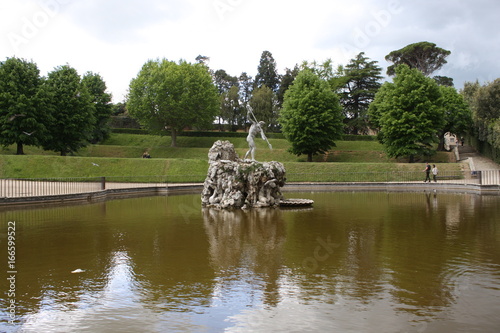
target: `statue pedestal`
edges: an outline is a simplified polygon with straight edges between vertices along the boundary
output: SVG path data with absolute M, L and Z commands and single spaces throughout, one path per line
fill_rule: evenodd
M 232 144 L 228 141 L 216 141 L 209 152 L 209 167 L 202 194 L 202 207 L 230 208 L 271 207 L 279 206 L 280 202 L 283 198 L 280 189 L 285 185 L 285 169 L 282 163 L 274 161 L 268 162 L 260 162 L 252 160 L 241 160 L 237 155 Z

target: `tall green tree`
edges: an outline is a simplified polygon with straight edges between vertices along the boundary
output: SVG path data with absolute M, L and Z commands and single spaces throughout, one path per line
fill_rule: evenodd
M 232 86 L 238 86 L 238 78 L 230 75 L 224 70 L 220 69 L 216 71 L 215 70 L 214 77 L 215 84 L 220 94 L 226 93 Z
M 379 139 L 384 146 L 389 157 L 408 157 L 410 162 L 414 162 L 415 156 L 428 156 L 434 153 L 434 144 L 439 143 L 438 134 L 444 125 L 444 118 L 440 88 L 433 79 L 426 77 L 417 69 L 412 69 L 405 65 L 401 65 L 396 68 L 396 74 L 393 83 L 389 82 L 384 83 L 369 108 L 369 113 L 376 121 L 380 128 Z
M 112 104 L 112 115 L 116 116 L 117 115 L 123 115 L 128 113 L 126 102 L 120 102 Z
M 37 65 L 32 62 L 17 58 L 9 58 L 0 63 L 0 144 L 7 146 L 13 144 L 17 144 L 17 154 L 20 155 L 24 154 L 24 145 L 31 145 L 38 146 L 42 144 L 40 140 L 46 133 L 47 116 L 42 107 L 39 90 L 42 82 Z
M 51 120 L 48 129 L 51 132 L 43 144 L 44 149 L 60 152 L 61 156 L 65 156 L 69 153 L 75 152 L 79 149 L 88 145 L 93 133 L 95 126 L 95 108 L 91 96 L 76 70 L 68 65 L 56 67 L 48 76 L 43 87 L 44 94 L 48 96 L 50 100 L 49 105 Z
M 346 129 L 349 134 L 367 134 L 369 129 L 368 116 L 368 108 L 370 104 L 374 99 L 376 93 L 381 85 L 380 81 L 382 78 L 381 73 L 382 69 L 377 65 L 377 61 L 371 61 L 361 52 L 343 68 L 343 73 L 345 85 L 340 92 L 340 100 L 342 105 L 345 118 Z
M 240 98 L 243 104 L 247 104 L 250 99 L 251 98 L 254 84 L 253 78 L 246 73 L 247 72 L 242 72 L 240 76 L 239 76 Z
M 444 135 L 448 132 L 455 134 L 460 137 L 471 131 L 470 130 L 472 125 L 472 116 L 471 111 L 464 99 L 462 95 L 459 94 L 455 88 L 448 86 L 439 86 L 441 94 L 444 121 L 443 126 L 438 133 L 439 141 L 438 150 L 444 150 Z
M 277 103 L 276 94 L 268 87 L 264 85 L 259 88 L 254 89 L 252 96 L 249 103 L 253 110 L 253 112 L 256 117 L 258 121 L 264 121 L 266 125 L 270 131 L 278 131 L 278 124 L 277 120 L 278 116 L 277 111 Z
M 254 82 L 252 76 L 249 76 L 246 72 L 242 72 L 240 76 L 239 77 L 239 82 L 240 92 L 239 90 L 241 109 L 246 110 L 248 103 L 251 98 L 253 91 L 254 86 Z M 244 116 L 243 122 L 246 123 L 248 122 L 247 116 L 245 112 L 243 112 L 243 118 Z
M 278 108 L 281 108 L 284 100 L 284 97 L 285 93 L 292 84 L 298 74 L 300 70 L 297 64 L 293 69 L 286 68 L 285 70 L 285 74 L 281 76 L 280 77 L 280 81 L 279 88 L 277 92 L 277 96 Z
M 495 81 L 487 83 L 481 86 L 478 82 L 472 83 L 469 82 L 465 83 L 462 93 L 465 97 L 472 110 L 475 134 L 478 140 L 487 143 L 494 148 L 500 150 L 500 79 L 496 79 Z M 500 156 L 491 156 L 497 160 L 500 160 Z
M 433 78 L 437 83 L 438 85 L 442 86 L 446 86 L 453 87 L 454 85 L 453 80 L 454 79 L 446 76 L 434 76 Z
M 481 87 L 477 92 L 476 99 L 476 117 L 486 120 L 492 120 L 500 118 L 500 79 L 497 79 L 492 82 L 490 82 Z
M 334 63 L 332 59 L 328 59 L 321 63 L 314 61 L 310 62 L 304 61 L 301 66 L 301 69 L 306 69 L 310 70 L 321 79 L 327 81 L 334 92 L 340 92 L 347 82 L 344 73 L 344 68 L 342 65 L 338 65 L 335 69 L 334 67 Z
M 292 145 L 289 151 L 296 155 L 306 154 L 308 156 L 307 160 L 311 163 L 313 155 L 326 152 L 335 146 L 335 141 L 341 138 L 343 133 L 343 118 L 338 96 L 332 91 L 328 83 L 320 78 L 310 70 L 306 69 L 300 72 L 296 78 L 293 85 L 287 90 L 279 119 L 283 132 Z
M 245 118 L 243 110 L 240 104 L 239 97 L 239 90 L 237 86 L 232 86 L 228 91 L 220 95 L 221 103 L 221 118 L 230 126 L 232 131 L 236 131 L 240 127 L 245 127 Z
M 112 95 L 106 92 L 107 88 L 103 79 L 99 74 L 88 72 L 83 75 L 82 82 L 91 96 L 91 101 L 94 106 L 95 114 L 94 112 L 95 124 L 92 135 L 91 142 L 94 143 L 100 142 L 109 137 L 111 130 L 109 125 L 109 121 L 113 111 L 111 101 Z
M 476 97 L 477 99 L 477 94 L 481 86 L 477 80 L 474 82 L 464 82 L 464 87 L 460 91 L 460 93 L 473 112 L 474 112 Z
M 387 74 L 393 76 L 398 65 L 405 64 L 411 68 L 415 68 L 421 71 L 426 76 L 428 76 L 437 70 L 447 63 L 446 57 L 450 55 L 451 51 L 440 48 L 434 43 L 424 41 L 421 42 L 410 44 L 401 49 L 393 51 L 386 55 L 385 59 L 394 64 L 387 68 Z
M 127 107 L 131 115 L 137 119 L 141 124 L 154 133 L 163 134 L 170 130 L 173 148 L 177 145 L 177 135 L 185 128 L 190 126 L 199 127 L 207 127 L 211 125 L 220 108 L 219 95 L 207 67 L 199 63 L 191 64 L 184 61 L 174 62 L 162 59 L 146 61 L 136 78 L 131 81 Z
M 265 85 L 269 88 L 274 92 L 277 92 L 279 85 L 279 78 L 277 70 L 277 64 L 272 55 L 270 51 L 263 51 L 261 56 L 254 83 L 255 84 L 255 88 L 259 88 Z
M 234 112 L 238 113 L 239 107 L 239 101 L 237 107 L 234 98 L 235 98 L 234 91 L 238 92 L 238 84 L 239 86 L 238 78 L 230 75 L 224 70 L 220 69 L 215 71 L 213 75 L 215 84 L 217 88 L 220 95 L 220 111 L 218 115 L 218 120 L 220 129 L 222 130 L 222 122 L 224 121 L 231 124 L 232 129 L 236 124 L 236 119 L 237 115 L 232 113 Z

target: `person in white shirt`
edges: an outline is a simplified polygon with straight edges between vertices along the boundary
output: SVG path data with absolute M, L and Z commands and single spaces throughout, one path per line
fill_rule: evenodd
M 437 182 L 438 169 L 435 164 L 433 164 L 432 173 L 433 174 L 433 178 L 434 182 Z

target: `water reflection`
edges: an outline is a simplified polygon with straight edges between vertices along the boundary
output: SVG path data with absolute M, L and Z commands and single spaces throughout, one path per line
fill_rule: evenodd
M 295 196 L 314 199 L 315 207 L 305 210 L 270 209 L 223 211 L 200 207 L 199 195 L 152 197 L 103 202 L 89 205 L 0 212 L 2 243 L 6 236 L 5 220 L 17 222 L 17 300 L 20 323 L 15 327 L 0 324 L 0 331 L 14 332 L 21 325 L 24 332 L 112 332 L 121 331 L 159 332 L 282 331 L 380 331 L 391 332 L 494 331 L 500 324 L 496 311 L 500 303 L 500 198 L 466 194 L 418 193 L 300 193 Z M 6 318 L 7 298 L 0 298 L 0 318 Z M 5 291 L 6 281 L 4 270 L 0 286 Z M 82 274 L 70 273 L 76 269 L 83 269 Z
M 106 269 L 105 285 L 95 284 L 96 280 L 87 278 L 83 275 L 85 271 L 74 277 L 81 283 L 81 287 L 72 289 L 65 293 L 60 291 L 55 294 L 54 286 L 46 290 L 42 296 L 38 312 L 27 315 L 23 327 L 23 332 L 69 332 L 78 331 L 101 332 L 107 331 L 105 322 L 111 321 L 124 324 L 115 325 L 108 331 L 113 331 L 121 326 L 125 329 L 131 331 L 140 330 L 144 326 L 143 321 L 152 316 L 144 308 L 137 292 L 142 289 L 134 276 L 129 256 L 124 251 L 118 251 L 112 254 L 109 265 Z M 57 307 L 56 302 L 62 305 Z
M 280 300 L 278 281 L 282 272 L 283 258 L 283 248 L 285 241 L 285 225 L 282 216 L 282 211 L 278 209 L 232 210 L 231 211 L 208 208 L 203 208 L 204 225 L 210 246 L 209 251 L 211 265 L 217 273 L 215 291 L 216 298 L 221 299 L 221 295 L 232 288 L 232 283 L 238 283 L 242 280 L 250 284 L 249 291 L 255 290 L 259 293 L 262 292 L 262 296 L 257 297 L 259 304 L 261 300 L 265 305 L 272 306 L 276 305 Z M 248 304 L 255 304 L 251 300 Z

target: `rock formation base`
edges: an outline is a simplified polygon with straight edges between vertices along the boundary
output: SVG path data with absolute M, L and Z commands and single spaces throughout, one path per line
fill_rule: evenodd
M 285 169 L 282 163 L 274 161 L 268 162 L 260 162 L 252 160 L 241 160 L 236 153 L 233 145 L 228 141 L 219 141 L 215 142 L 209 152 L 209 166 L 202 193 L 202 207 L 230 208 L 273 207 L 279 206 L 282 199 L 281 188 L 285 183 Z

